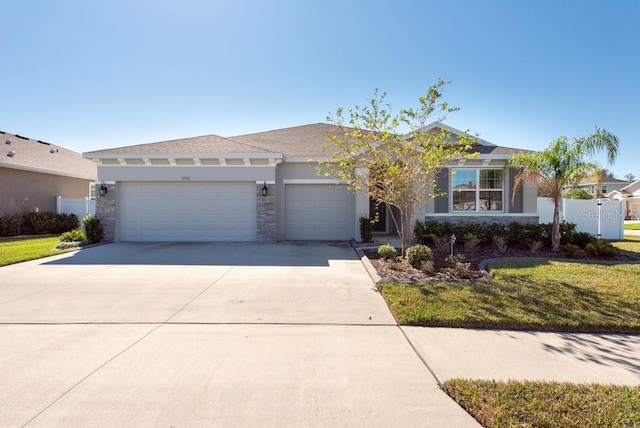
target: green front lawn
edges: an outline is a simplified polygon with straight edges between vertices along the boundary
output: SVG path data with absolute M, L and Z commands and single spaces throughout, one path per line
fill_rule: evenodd
M 624 225 L 624 229 L 627 230 L 640 230 L 640 223 L 627 223 Z
M 59 237 L 28 238 L 4 239 L 0 241 L 0 266 L 8 265 L 41 258 L 63 253 L 69 250 L 56 250 L 55 246 L 59 241 Z
M 444 383 L 443 388 L 457 403 L 473 416 L 485 427 L 525 426 L 530 427 L 636 427 L 640 419 L 640 387 L 588 384 L 575 384 L 551 382 L 519 382 L 515 381 L 503 382 L 477 380 L 455 379 Z
M 614 332 L 640 332 L 640 264 L 551 261 L 550 260 L 524 259 L 507 259 L 493 263 L 490 267 L 495 276 L 491 282 L 404 284 L 398 283 L 380 284 L 379 288 L 398 321 L 405 325 L 463 327 L 472 328 L 527 329 L 553 331 Z M 640 242 L 631 242 L 629 246 L 633 250 Z

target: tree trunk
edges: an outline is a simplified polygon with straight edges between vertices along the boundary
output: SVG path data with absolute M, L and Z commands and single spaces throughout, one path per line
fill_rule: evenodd
M 407 218 L 406 209 L 402 209 L 397 206 L 397 213 L 394 209 L 389 210 L 399 238 L 401 243 L 401 256 L 404 258 L 406 249 L 410 246 L 412 238 L 412 234 L 411 230 L 407 226 Z
M 551 241 L 552 245 L 552 251 L 559 251 L 560 241 L 560 225 L 559 212 L 560 198 L 554 198 L 554 207 L 553 220 Z

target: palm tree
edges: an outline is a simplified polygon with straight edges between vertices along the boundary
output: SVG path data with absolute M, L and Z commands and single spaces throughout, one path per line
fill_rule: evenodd
M 598 167 L 592 172 L 591 177 L 596 180 L 596 185 L 594 191 L 594 198 L 601 198 L 603 193 L 602 188 L 602 183 L 605 178 L 613 178 L 613 175 L 607 168 Z
M 545 186 L 549 191 L 554 203 L 554 208 L 552 232 L 552 250 L 558 251 L 560 243 L 560 232 L 559 209 L 563 188 L 572 185 L 581 179 L 590 176 L 598 168 L 597 164 L 588 161 L 596 152 L 602 150 L 606 151 L 608 163 L 613 164 L 618 154 L 618 138 L 613 134 L 607 131 L 596 127 L 594 134 L 570 141 L 565 137 L 561 137 L 551 142 L 545 150 L 538 152 L 517 154 L 510 161 L 512 166 L 522 169 L 515 177 L 513 195 L 525 183 Z

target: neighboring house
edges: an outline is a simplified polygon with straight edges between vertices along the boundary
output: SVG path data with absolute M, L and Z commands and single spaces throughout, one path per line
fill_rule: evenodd
M 56 196 L 67 198 L 82 198 L 90 196 L 91 189 L 97 176 L 97 169 L 95 163 L 83 158 L 80 154 L 46 142 L 0 131 L 0 184 L 0 216 L 7 214 L 17 214 L 24 210 L 56 211 Z
M 565 187 L 565 191 L 571 188 L 576 188 L 585 190 L 588 193 L 594 198 L 600 198 L 605 197 L 605 195 L 615 190 L 619 190 L 626 186 L 629 182 L 625 180 L 622 180 L 610 177 L 603 177 L 603 178 L 600 184 L 602 194 L 597 194 L 598 185 L 597 181 L 592 177 L 582 179 L 576 186 Z
M 610 192 L 605 196 L 610 199 L 625 201 L 626 214 L 625 219 L 640 220 L 640 180 L 636 180 L 635 182 L 629 183 L 621 189 Z
M 352 191 L 335 180 L 319 177 L 316 170 L 319 160 L 326 160 L 332 150 L 322 151 L 328 143 L 325 134 L 337 132 L 333 125 L 320 123 L 227 138 L 212 135 L 88 152 L 83 156 L 98 163 L 98 179 L 105 184 L 107 192 L 97 198 L 97 215 L 102 221 L 107 239 L 118 241 L 259 241 L 294 240 L 340 240 L 359 239 L 358 219 L 362 216 L 371 216 L 376 208 L 366 193 Z M 478 158 L 458 161 L 439 176 L 441 189 L 458 189 L 446 198 L 438 198 L 428 206 L 426 215 L 448 219 L 537 222 L 536 189 L 527 187 L 519 192 L 512 202 L 511 193 L 515 172 L 506 166 L 507 160 L 519 150 L 501 147 L 479 140 L 475 149 L 481 154 Z M 380 232 L 393 232 L 386 207 L 383 220 L 378 227 Z M 432 128 L 443 126 L 435 123 Z

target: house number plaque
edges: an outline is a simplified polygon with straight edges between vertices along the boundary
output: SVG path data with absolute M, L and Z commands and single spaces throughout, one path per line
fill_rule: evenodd
M 191 177 L 189 176 L 182 176 L 181 179 L 183 181 L 190 181 L 191 179 Z

